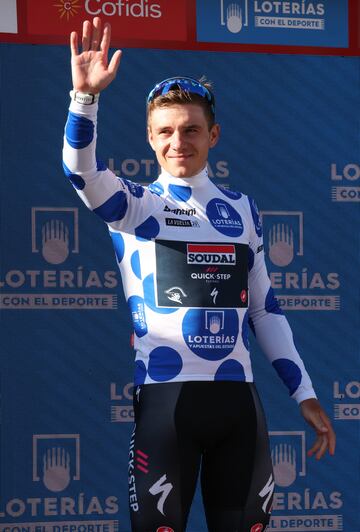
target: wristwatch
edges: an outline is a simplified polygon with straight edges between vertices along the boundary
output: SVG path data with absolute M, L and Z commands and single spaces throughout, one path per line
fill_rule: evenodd
M 90 105 L 97 102 L 99 99 L 99 93 L 97 94 L 83 93 L 79 91 L 75 91 L 73 88 L 69 93 L 72 100 L 78 103 L 86 105 Z

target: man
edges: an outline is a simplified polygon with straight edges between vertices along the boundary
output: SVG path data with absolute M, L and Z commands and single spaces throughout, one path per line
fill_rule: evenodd
M 134 406 L 135 410 L 135 427 L 130 444 L 129 477 L 129 496 L 132 530 L 136 532 L 184 531 L 199 471 L 209 532 L 263 531 L 269 522 L 274 484 L 265 420 L 253 380 L 248 348 L 248 327 L 250 323 L 263 350 L 297 402 L 306 421 L 316 430 L 316 440 L 308 454 L 321 458 L 327 450 L 334 455 L 335 436 L 329 420 L 316 398 L 310 379 L 293 342 L 290 328 L 273 295 L 264 260 L 261 224 L 255 202 L 242 194 L 217 187 L 208 178 L 206 169 L 208 152 L 218 142 L 220 129 L 215 120 L 215 100 L 209 85 L 186 77 L 170 78 L 156 85 L 147 97 L 148 137 L 162 170 L 158 180 L 147 188 L 117 177 L 96 159 L 96 118 L 99 94 L 115 77 L 120 61 L 121 51 L 115 52 L 109 64 L 110 26 L 106 24 L 102 32 L 100 18 L 95 18 L 92 23 L 84 21 L 81 54 L 78 49 L 78 37 L 74 31 L 71 36 L 73 90 L 64 143 L 64 170 L 85 203 L 108 224 L 122 276 L 125 295 L 133 318 L 136 358 Z M 143 459 L 143 469 L 134 467 L 135 451 L 139 464 Z M 146 469 L 148 456 L 151 460 L 151 470 Z

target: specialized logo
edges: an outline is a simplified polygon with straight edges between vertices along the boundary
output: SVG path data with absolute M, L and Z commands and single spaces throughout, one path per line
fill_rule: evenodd
M 165 291 L 169 300 L 181 304 L 183 304 L 183 298 L 187 298 L 187 295 L 180 287 L 174 286 Z
M 212 294 L 210 294 L 213 300 L 214 306 L 216 303 L 216 299 L 219 293 L 219 291 L 215 288 L 214 288 L 211 293 Z
M 230 244 L 223 245 L 221 244 L 187 244 L 187 264 L 195 264 L 199 265 L 203 264 L 210 265 L 220 264 L 232 266 L 236 265 L 236 257 L 235 246 Z
M 274 492 L 275 484 L 272 473 L 267 482 L 263 488 L 259 493 L 259 497 L 264 498 L 264 501 L 262 505 L 262 509 L 264 513 L 270 513 L 271 509 L 271 503 L 273 492 Z
M 162 515 L 165 515 L 164 510 L 164 504 L 169 494 L 173 488 L 173 486 L 170 482 L 166 482 L 167 478 L 165 473 L 158 481 L 151 486 L 149 490 L 150 494 L 155 495 L 162 494 L 158 500 L 157 504 L 157 508 Z
M 158 528 L 157 528 L 156 532 L 174 532 L 173 528 L 167 527 L 168 526 L 163 526 Z

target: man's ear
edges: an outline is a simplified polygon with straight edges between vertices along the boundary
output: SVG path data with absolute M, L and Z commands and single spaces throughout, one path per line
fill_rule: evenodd
M 219 139 L 220 135 L 220 125 L 218 124 L 214 124 L 211 129 L 210 132 L 209 136 L 210 138 L 210 148 L 214 147 L 217 143 Z
M 147 135 L 148 141 L 154 151 L 153 138 L 150 124 L 148 124 L 147 129 Z

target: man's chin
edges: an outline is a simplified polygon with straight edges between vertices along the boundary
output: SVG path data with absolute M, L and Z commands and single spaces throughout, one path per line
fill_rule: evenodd
M 182 178 L 191 177 L 197 174 L 201 169 L 197 171 L 190 167 L 185 165 L 177 165 L 175 166 L 171 166 L 166 169 L 172 176 Z

